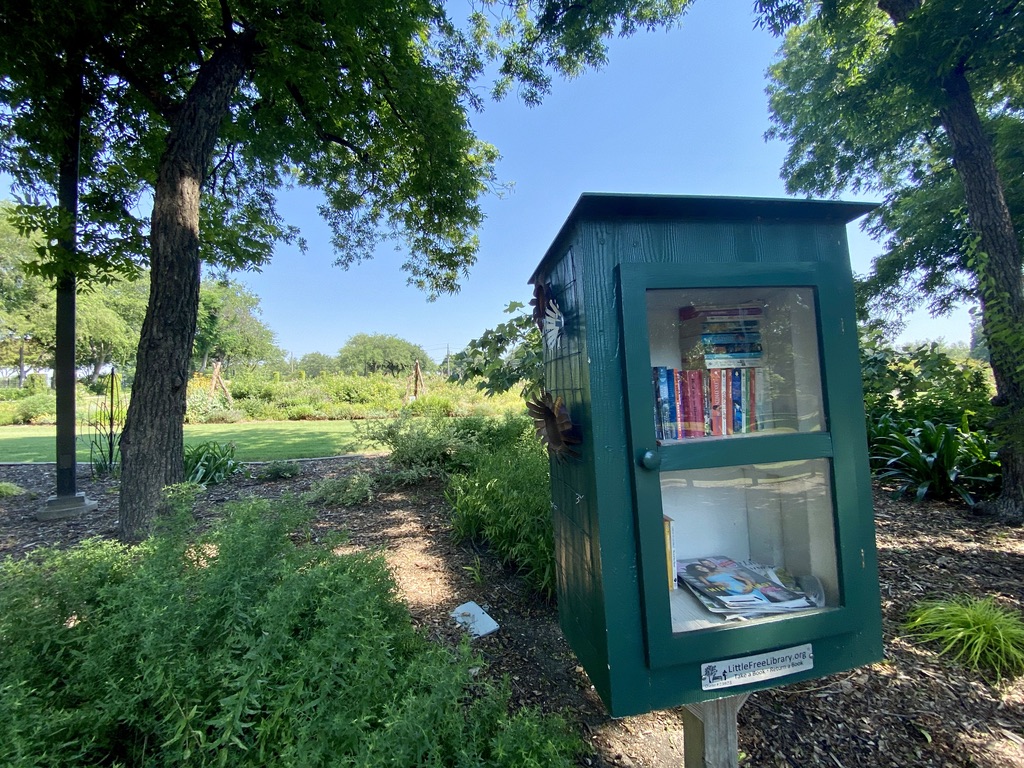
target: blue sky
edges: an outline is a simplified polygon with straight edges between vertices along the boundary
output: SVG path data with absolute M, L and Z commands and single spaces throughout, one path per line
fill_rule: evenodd
M 608 66 L 571 81 L 559 81 L 541 106 L 529 109 L 512 97 L 472 117 L 479 136 L 500 150 L 499 177 L 515 186 L 507 197 L 486 199 L 479 259 L 459 294 L 428 303 L 423 294 L 405 285 L 401 254 L 384 248 L 375 259 L 344 271 L 333 266 L 326 228 L 315 219 L 316 196 L 303 191 L 282 198 L 284 216 L 303 228 L 311 246 L 306 255 L 283 247 L 263 273 L 240 276 L 262 298 L 263 320 L 276 332 L 280 346 L 297 356 L 314 351 L 333 354 L 356 332 L 395 334 L 421 346 L 437 360 L 447 351 L 458 352 L 471 340 L 509 317 L 502 312 L 510 300 L 526 302 L 532 294 L 526 282 L 581 192 L 604 192 L 783 197 L 786 193 L 779 173 L 786 146 L 762 139 L 768 124 L 764 74 L 780 42 L 755 26 L 748 0 L 700 0 L 677 29 L 642 34 L 612 43 Z M 962 311 L 946 321 L 917 315 L 903 336 L 907 341 L 943 337 L 948 341 L 969 340 L 967 314 Z M 849 231 L 854 271 L 864 273 L 880 249 L 852 224 Z

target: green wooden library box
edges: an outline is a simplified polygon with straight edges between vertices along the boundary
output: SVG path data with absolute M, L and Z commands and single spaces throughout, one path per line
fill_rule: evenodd
M 535 290 L 535 315 L 543 333 L 546 392 L 532 407 L 549 442 L 560 622 L 564 633 L 612 716 L 621 716 L 730 696 L 849 669 L 882 658 L 881 623 L 866 436 L 846 225 L 874 207 L 866 204 L 824 201 L 601 194 L 583 194 L 530 280 Z

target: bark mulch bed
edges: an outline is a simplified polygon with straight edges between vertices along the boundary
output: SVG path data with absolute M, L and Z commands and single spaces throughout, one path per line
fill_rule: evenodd
M 997 525 L 956 505 L 894 501 L 878 490 L 876 508 L 885 646 L 885 660 L 850 672 L 752 695 L 739 714 L 739 740 L 743 766 L 864 768 L 921 766 L 1005 768 L 1024 765 L 1024 681 L 994 686 L 938 657 L 934 649 L 909 641 L 900 630 L 909 607 L 920 600 L 958 594 L 993 595 L 1003 604 L 1021 611 L 1024 574 L 1024 530 Z M 567 714 L 593 749 L 580 763 L 587 766 L 683 766 L 683 731 L 680 711 L 670 710 L 619 719 L 609 719 L 558 628 L 556 608 L 526 591 L 514 573 L 502 568 L 485 549 L 452 541 L 442 487 L 431 483 L 382 496 L 359 508 L 317 510 L 317 527 L 348 530 L 351 545 L 384 550 L 416 623 L 438 642 L 456 643 L 461 635 L 448 614 L 463 601 L 476 600 L 500 625 L 499 632 L 473 641 L 493 675 L 508 677 L 515 703 Z M 99 504 L 97 511 L 63 521 L 37 522 L 33 515 L 54 488 L 54 465 L 0 465 L 0 480 L 15 483 L 29 492 L 0 500 L 0 557 L 19 557 L 38 546 L 68 546 L 90 536 L 114 537 L 117 524 L 117 482 L 80 475 L 77 488 Z M 265 482 L 241 475 L 208 490 L 201 496 L 199 515 L 210 516 L 229 500 L 255 495 L 273 498 L 306 492 L 317 480 L 381 466 L 379 457 L 349 457 L 302 462 L 302 474 L 289 480 Z

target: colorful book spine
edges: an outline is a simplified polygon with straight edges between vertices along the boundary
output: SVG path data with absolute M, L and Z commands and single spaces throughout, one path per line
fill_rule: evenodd
M 654 420 L 655 436 L 656 440 L 660 440 L 664 439 L 664 430 L 661 412 L 661 403 L 658 368 L 656 366 L 652 371 L 653 396 L 654 410 Z
M 670 368 L 666 368 L 665 372 L 668 391 L 669 416 L 666 428 L 666 438 L 671 439 L 680 439 L 679 426 L 681 421 L 678 406 L 677 379 L 676 381 L 675 369 Z
M 691 428 L 691 436 L 697 437 L 706 435 L 706 422 L 704 410 L 705 399 L 704 394 L 704 372 L 697 370 L 685 371 L 692 412 L 690 424 Z
M 709 392 L 711 435 L 720 436 L 725 434 L 724 427 L 724 422 L 722 410 L 722 373 L 721 369 L 714 369 L 709 371 Z
M 733 368 L 730 372 L 731 386 L 732 426 L 732 433 L 742 434 L 744 432 L 743 405 L 743 371 L 739 368 Z
M 714 333 L 703 332 L 699 340 L 706 346 L 742 344 L 760 344 L 761 340 L 761 333 L 754 331 L 732 331 L 734 332 Z

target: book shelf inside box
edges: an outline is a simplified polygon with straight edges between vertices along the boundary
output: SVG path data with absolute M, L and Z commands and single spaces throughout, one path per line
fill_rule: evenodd
M 814 291 L 807 287 L 770 287 L 766 288 L 650 290 L 647 295 L 655 437 L 664 444 L 689 440 L 727 438 L 769 433 L 819 431 L 825 429 Z

